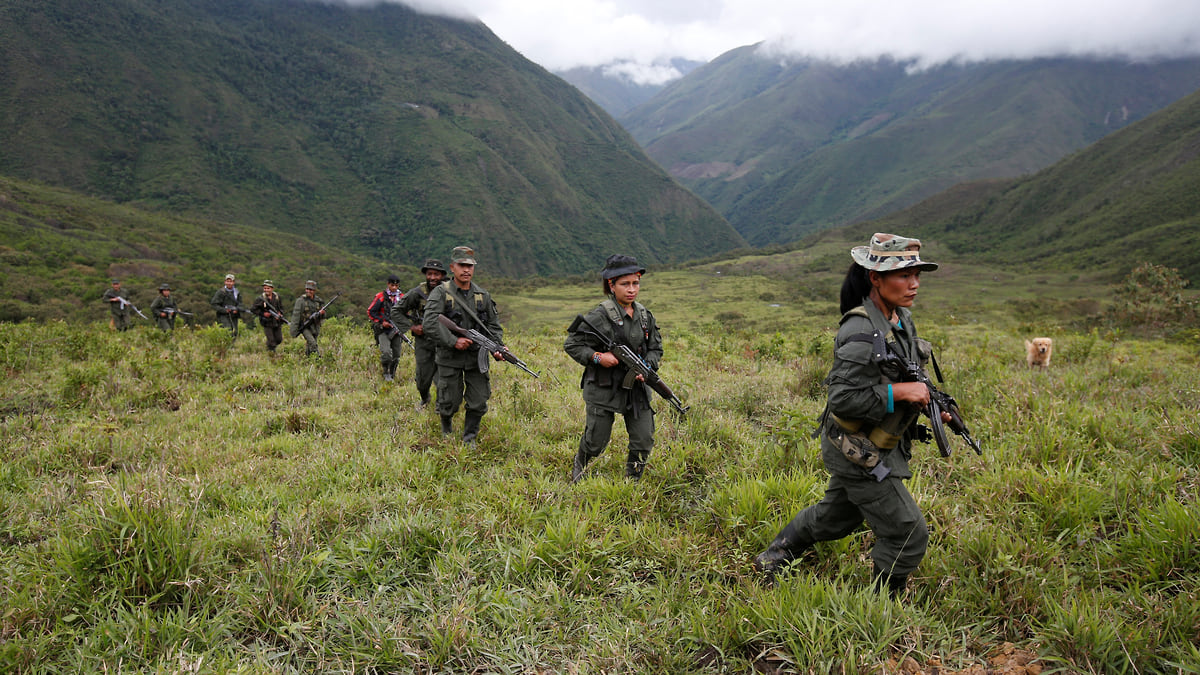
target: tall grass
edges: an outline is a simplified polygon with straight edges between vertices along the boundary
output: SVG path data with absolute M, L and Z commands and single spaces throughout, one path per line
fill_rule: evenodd
M 368 329 L 345 319 L 327 323 L 320 358 L 305 359 L 301 342 L 289 340 L 272 359 L 254 332 L 233 341 L 220 329 L 111 333 L 102 325 L 0 324 L 0 445 L 0 669 L 19 672 L 654 672 L 876 672 L 906 657 L 944 672 L 982 665 L 1005 642 L 1036 652 L 1045 666 L 1084 672 L 1196 672 L 1200 657 L 1200 449 L 1198 356 L 1194 346 L 1056 329 L 1056 365 L 1044 373 L 1025 369 L 1017 324 L 991 326 L 918 312 L 986 455 L 977 457 L 960 444 L 948 460 L 919 445 L 911 487 L 930 523 L 933 542 L 902 603 L 870 591 L 869 532 L 821 545 L 770 589 L 761 587 L 746 563 L 798 509 L 820 498 L 826 477 L 809 433 L 823 404 L 821 388 L 835 316 L 809 303 L 747 302 L 736 318 L 692 302 L 701 283 L 717 298 L 724 283 L 678 274 L 676 289 L 647 288 L 667 340 L 662 374 L 693 406 L 685 420 L 660 405 L 655 453 L 641 483 L 623 479 L 625 431 L 617 424 L 612 446 L 574 487 L 566 481 L 583 418 L 577 366 L 560 351 L 564 326 L 593 300 L 586 287 L 542 289 L 502 299 L 510 348 L 543 373 L 537 380 L 501 363 L 493 367 L 493 396 L 477 448 L 441 438 L 435 414 L 418 410 L 407 359 L 395 384 L 381 383 Z M 555 295 L 556 313 L 532 312 L 542 293 Z

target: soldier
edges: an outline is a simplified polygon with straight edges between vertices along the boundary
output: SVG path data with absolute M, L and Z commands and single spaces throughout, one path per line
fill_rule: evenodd
M 273 354 L 276 348 L 283 341 L 282 326 L 286 321 L 281 311 L 282 303 L 280 296 L 274 292 L 274 283 L 268 279 L 263 282 L 262 294 L 256 299 L 251 308 L 251 312 L 260 318 L 259 322 L 265 333 L 267 350 Z
M 626 476 L 633 480 L 640 480 L 654 442 L 654 412 L 650 406 L 650 390 L 639 375 L 633 387 L 626 389 L 623 384 L 628 371 L 598 337 L 582 332 L 571 332 L 563 346 L 568 355 L 585 367 L 581 383 L 586 409 L 586 423 L 572 467 L 572 483 L 580 481 L 587 464 L 603 452 L 609 442 L 616 413 L 622 414 L 628 434 Z M 645 271 L 632 256 L 611 255 L 601 273 L 606 298 L 585 317 L 611 343 L 624 344 L 637 353 L 652 369 L 656 370 L 663 356 L 662 339 L 653 315 L 636 300 L 640 291 L 640 280 Z
M 154 317 L 157 327 L 163 331 L 174 331 L 175 319 L 178 309 L 175 299 L 171 297 L 171 287 L 165 283 L 159 286 L 159 295 L 150 306 L 150 310 Z
M 235 286 L 236 280 L 234 274 L 230 273 L 225 276 L 223 287 L 217 290 L 210 302 L 216 312 L 218 323 L 230 331 L 236 339 L 238 334 L 239 320 L 246 322 L 248 328 L 253 328 L 252 316 L 243 312 L 242 299 L 239 289 Z
M 893 382 L 882 373 L 875 344 L 883 339 L 912 362 L 924 361 L 910 310 L 918 293 L 921 272 L 937 270 L 938 265 L 919 258 L 920 240 L 877 232 L 867 245 L 852 248 L 853 261 L 844 279 L 840 297 L 841 325 L 837 334 L 832 368 L 827 378 L 828 395 L 826 411 L 821 416 L 821 457 L 830 477 L 822 500 L 799 512 L 753 560 L 754 567 L 771 583 L 776 573 L 819 541 L 839 540 L 857 530 L 865 520 L 874 534 L 873 557 L 876 589 L 896 597 L 904 592 L 908 578 L 926 554 L 929 532 L 920 508 L 902 481 L 913 476 L 908 464 L 912 442 L 917 433 L 916 416 L 930 401 L 929 388 L 922 382 Z M 949 414 L 943 413 L 943 422 L 949 422 Z
M 114 278 L 111 282 L 111 288 L 106 290 L 102 298 L 110 304 L 110 327 L 118 331 L 125 331 L 130 327 L 131 321 L 130 317 L 131 305 L 128 300 L 127 293 L 121 289 L 121 281 Z
M 396 274 L 388 275 L 386 289 L 375 296 L 368 308 L 368 316 L 371 322 L 380 353 L 382 372 L 384 381 L 393 381 L 396 368 L 400 357 L 404 333 L 396 324 L 400 314 L 395 309 L 404 295 L 399 290 L 400 279 Z
M 291 338 L 295 338 L 302 335 L 306 343 L 306 355 L 319 355 L 318 339 L 320 328 L 325 316 L 325 312 L 322 308 L 324 301 L 316 295 L 317 283 L 311 279 L 305 282 L 304 294 L 296 300 L 293 310 L 290 329 Z M 301 327 L 313 313 L 317 314 L 316 318 L 301 330 Z
M 399 326 L 402 330 L 410 330 L 413 336 L 415 360 L 415 381 L 420 397 L 419 409 L 424 409 L 431 401 L 430 390 L 437 373 L 435 341 L 424 335 L 423 316 L 429 295 L 433 289 L 443 282 L 447 270 L 440 260 L 428 259 L 420 269 L 427 280 L 403 295 L 398 306 L 400 314 L 397 318 L 402 322 Z
M 489 374 L 479 370 L 478 349 L 470 339 L 456 336 L 438 321 L 438 317 L 444 315 L 464 329 L 475 329 L 488 335 L 498 343 L 503 341 L 503 330 L 498 320 L 498 311 L 489 293 L 472 282 L 476 263 L 474 250 L 465 246 L 453 248 L 450 267 L 451 279 L 434 288 L 430 293 L 423 318 L 423 333 L 436 344 L 437 382 L 437 409 L 441 419 L 441 427 L 444 437 L 452 433 L 452 418 L 465 399 L 464 443 L 475 444 L 481 420 L 486 413 L 490 390 Z M 498 360 L 502 359 L 500 353 L 491 355 Z

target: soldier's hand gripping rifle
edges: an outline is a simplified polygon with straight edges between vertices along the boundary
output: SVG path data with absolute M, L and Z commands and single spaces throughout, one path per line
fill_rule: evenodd
M 263 305 L 264 319 L 268 316 L 285 324 L 290 325 L 290 321 L 283 316 L 281 312 L 269 303 L 264 301 Z
M 674 392 L 648 364 L 627 345 L 610 340 L 583 315 L 577 315 L 567 332 L 582 332 L 592 336 L 599 340 L 607 351 L 613 354 L 628 371 L 622 386 L 626 389 L 631 388 L 638 375 L 642 376 L 643 380 L 681 415 L 685 415 L 691 406 L 685 406 Z M 582 329 L 583 324 L 591 330 Z
M 383 329 L 390 339 L 397 337 L 399 337 L 407 344 L 411 347 L 415 348 L 415 344 L 408 335 L 392 322 L 388 321 L 388 327 Z
M 193 327 L 193 320 L 194 314 L 189 312 L 184 311 L 177 308 L 168 308 L 162 308 L 162 313 L 166 314 L 166 318 L 169 320 L 173 320 L 176 314 L 183 316 L 185 324 L 189 327 Z
M 480 372 L 485 373 L 489 371 L 488 355 L 499 353 L 503 360 L 538 378 L 538 374 L 530 369 L 504 345 L 494 340 L 475 329 L 463 329 L 452 320 L 444 315 L 438 315 L 438 321 L 455 335 L 470 340 L 479 347 L 478 365 Z
M 340 297 L 340 293 L 338 293 L 329 301 L 318 310 L 309 315 L 299 326 L 296 330 L 297 334 L 303 333 L 308 328 L 319 318 L 330 305 Z
M 127 307 L 131 308 L 138 316 L 146 320 L 149 320 L 133 303 L 119 296 L 114 299 L 120 303 L 121 309 L 125 309 Z
M 973 437 L 963 418 L 958 405 L 953 396 L 938 389 L 925 370 L 919 364 L 907 359 L 887 348 L 885 357 L 879 361 L 881 371 L 889 378 L 898 382 L 921 382 L 927 386 L 930 396 L 929 404 L 922 410 L 930 420 L 933 435 L 942 457 L 949 457 L 951 452 L 942 417 L 942 411 L 950 415 L 950 421 L 946 423 L 954 433 L 960 436 L 978 455 L 982 455 L 981 446 Z M 940 380 L 942 380 L 935 358 L 932 362 Z

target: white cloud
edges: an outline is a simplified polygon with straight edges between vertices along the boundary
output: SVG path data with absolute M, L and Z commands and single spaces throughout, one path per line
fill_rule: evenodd
M 612 0 L 403 0 L 421 11 L 475 16 L 526 57 L 552 70 L 621 63 L 642 65 L 647 78 L 660 77 L 672 57 L 706 61 L 736 47 L 766 41 L 777 52 L 845 60 L 886 55 L 928 64 L 946 61 L 1069 55 L 1088 56 L 1120 56 L 1139 59 L 1200 54 L 1200 2 L 1193 0 Z M 636 68 L 623 66 L 625 74 L 635 76 Z M 379 0 L 350 0 L 352 5 Z

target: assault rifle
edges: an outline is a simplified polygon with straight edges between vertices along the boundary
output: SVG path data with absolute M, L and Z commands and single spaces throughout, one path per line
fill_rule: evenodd
M 299 326 L 296 330 L 297 335 L 301 333 L 312 325 L 332 303 L 340 297 L 340 293 L 339 293 L 318 310 L 309 315 Z
M 173 320 L 176 314 L 183 316 L 186 325 L 192 328 L 192 323 L 194 314 L 189 312 L 184 311 L 177 308 L 163 308 L 162 312 L 167 314 L 167 320 Z
M 264 319 L 268 316 L 285 324 L 290 325 L 290 321 L 283 316 L 281 312 L 272 305 L 264 301 L 263 305 Z
M 978 455 L 982 455 L 981 446 L 973 437 L 963 418 L 958 405 L 953 396 L 938 389 L 925 370 L 918 364 L 898 354 L 889 346 L 884 357 L 879 360 L 879 366 L 884 375 L 896 382 L 920 382 L 926 385 L 930 394 L 929 404 L 921 411 L 930 419 L 933 437 L 943 457 L 949 457 L 951 453 L 949 442 L 944 426 L 941 413 L 946 411 L 952 419 L 947 423 L 952 431 L 961 437 Z M 936 360 L 931 358 L 938 381 L 942 383 L 942 376 Z
M 684 406 L 682 402 L 667 384 L 647 363 L 628 346 L 609 339 L 583 315 L 577 315 L 567 332 L 581 332 L 592 336 L 599 340 L 607 351 L 613 354 L 628 371 L 622 385 L 626 389 L 631 389 L 638 375 L 642 376 L 643 380 L 681 415 L 685 415 L 691 406 Z M 584 330 L 581 325 L 585 325 L 592 330 Z
M 415 344 L 408 335 L 397 326 L 396 326 L 394 322 L 389 321 L 389 328 L 384 329 L 390 339 L 398 336 L 407 344 L 411 347 L 415 348 Z
M 241 305 L 225 305 L 224 308 L 228 314 L 232 314 L 241 319 L 248 329 L 254 330 L 255 326 L 254 318 L 255 316 L 251 310 Z
M 119 302 L 122 310 L 127 307 L 131 308 L 138 316 L 144 319 L 149 320 L 133 303 L 117 295 L 114 299 Z
M 504 361 L 511 363 L 536 378 L 540 377 L 502 344 L 494 340 L 475 329 L 466 330 L 444 315 L 438 315 L 438 321 L 454 334 L 468 339 L 479 347 L 478 363 L 480 372 L 487 373 L 489 368 L 488 358 L 490 354 L 499 353 Z

